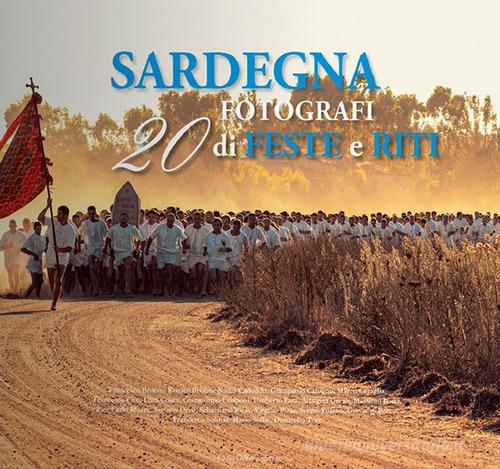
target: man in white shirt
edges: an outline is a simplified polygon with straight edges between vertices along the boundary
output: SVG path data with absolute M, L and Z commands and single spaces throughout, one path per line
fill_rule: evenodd
M 280 213 L 281 217 L 282 226 L 288 230 L 292 239 L 298 239 L 299 235 L 299 233 L 296 227 L 293 223 L 289 217 L 287 212 L 285 211 L 284 211 Z
M 487 237 L 493 235 L 493 227 L 491 223 L 490 224 L 490 219 L 489 215 L 484 215 L 480 223 L 475 223 L 472 228 L 473 235 L 473 240 L 477 242 L 484 243 L 488 241 Z
M 274 250 L 280 248 L 282 244 L 277 231 L 271 224 L 271 220 L 268 218 L 264 218 L 263 223 L 263 229 L 267 239 L 267 245 L 269 249 Z
M 144 252 L 143 259 L 144 268 L 146 269 L 146 273 L 145 277 L 147 278 L 146 284 L 151 283 L 153 296 L 156 296 L 160 293 L 159 288 L 159 274 L 157 261 L 156 240 L 152 242 L 147 255 L 146 256 L 145 249 L 146 243 L 158 226 L 156 212 L 153 210 L 148 210 L 145 215 L 146 220 L 140 227 L 139 231 L 141 235 L 142 239 L 141 247 Z
M 435 219 L 437 225 L 438 231 L 437 235 L 441 235 L 442 231 L 443 218 L 441 214 L 439 215 L 437 215 L 436 220 Z
M 205 242 L 204 252 L 207 257 L 209 279 L 211 283 L 212 290 L 216 290 L 217 285 L 225 281 L 229 268 L 227 260 L 227 254 L 233 250 L 231 237 L 228 234 L 222 231 L 222 222 L 220 218 L 214 218 L 212 225 L 214 230 L 206 235 Z
M 115 294 L 121 281 L 123 269 L 125 280 L 125 295 L 132 295 L 132 290 L 134 263 L 134 254 L 142 238 L 140 233 L 136 227 L 128 223 L 129 218 L 127 212 L 122 212 L 119 217 L 120 223 L 112 226 L 107 232 L 104 250 L 109 252 L 114 261 L 114 267 L 118 276 L 115 287 Z M 109 247 L 112 250 L 108 251 Z
M 0 251 L 4 251 L 4 265 L 8 275 L 9 286 L 12 293 L 19 293 L 21 287 L 20 282 L 19 272 L 22 259 L 21 254 L 21 247 L 26 239 L 25 234 L 21 231 L 17 230 L 17 225 L 14 220 L 10 220 L 9 225 L 9 230 L 3 234 L 0 240 Z
M 86 252 L 84 240 L 80 230 L 81 226 L 81 218 L 84 214 L 81 212 L 77 212 L 72 217 L 72 223 L 76 233 L 75 248 L 70 253 L 70 264 L 76 273 L 76 277 L 79 283 L 83 295 L 86 296 L 89 289 L 90 278 L 89 271 L 89 260 Z M 73 285 L 69 285 L 68 294 L 73 287 Z
M 319 219 L 317 214 L 312 212 L 311 217 L 311 223 L 310 228 L 311 226 L 312 233 L 315 237 L 319 237 L 321 234 L 325 232 L 324 226 L 322 222 Z
M 329 219 L 330 233 L 330 238 L 334 240 L 339 239 L 339 235 L 340 231 L 339 221 L 336 214 L 332 214 Z
M 34 230 L 27 238 L 20 250 L 29 257 L 27 268 L 31 276 L 31 284 L 24 297 L 29 297 L 32 292 L 35 291 L 37 297 L 39 297 L 41 288 L 43 282 L 42 259 L 45 248 L 45 241 L 41 235 L 41 231 L 42 227 L 41 223 L 37 221 L 34 225 Z
M 34 234 L 34 226 L 30 219 L 28 218 L 24 218 L 22 222 L 23 228 L 23 233 L 25 234 L 26 238 L 30 236 L 33 232 Z
M 368 217 L 367 215 L 363 215 L 362 220 L 362 229 L 363 231 L 362 236 L 362 240 L 365 241 L 370 241 L 373 235 L 373 227 L 368 221 Z
M 454 241 L 458 245 L 460 245 L 463 238 L 464 238 L 467 231 L 469 227 L 468 223 L 462 212 L 457 212 L 457 216 L 453 219 L 452 223 L 455 229 Z
M 222 221 L 222 231 L 226 232 L 227 234 L 230 230 L 231 232 L 231 219 L 229 215 L 225 214 L 220 217 Z
M 404 234 L 409 237 L 412 241 L 415 241 L 416 237 L 420 235 L 421 230 L 421 226 L 415 221 L 414 215 L 410 215 L 409 220 L 405 225 L 404 228 Z
M 296 228 L 298 232 L 298 238 L 299 240 L 303 240 L 311 236 L 312 232 L 312 228 L 311 227 L 303 218 L 301 213 L 297 212 L 295 215 L 295 221 L 293 224 Z
M 282 218 L 278 217 L 275 217 L 272 221 L 277 225 L 278 229 L 278 235 L 283 245 L 283 243 L 287 243 L 290 241 L 292 237 L 290 232 L 288 228 L 284 226 Z
M 318 224 L 319 222 L 322 226 L 322 231 L 327 234 L 330 234 L 330 225 L 326 218 L 327 218 L 325 212 L 324 212 L 321 210 L 319 210 L 318 213 Z
M 53 296 L 51 310 L 56 310 L 56 305 L 60 295 L 61 285 L 69 260 L 70 252 L 75 248 L 76 232 L 72 224 L 68 223 L 69 212 L 69 208 L 64 205 L 58 207 L 56 216 L 54 219 L 45 215 L 51 204 L 51 199 L 48 199 L 46 207 L 42 210 L 38 216 L 38 220 L 47 226 L 48 246 L 46 256 L 46 263 L 50 286 L 53 292 Z M 54 230 L 56 235 L 56 240 L 54 240 Z M 57 256 L 55 248 L 57 243 Z
M 233 273 L 240 270 L 242 263 L 242 257 L 246 251 L 249 247 L 248 237 L 241 230 L 241 221 L 237 219 L 232 221 L 232 228 L 229 233 L 230 238 L 231 236 L 233 250 L 229 253 L 228 257 L 229 263 L 230 268 Z
M 429 218 L 427 218 L 427 220 L 426 225 L 425 225 L 429 235 L 435 234 L 439 234 L 439 228 L 438 223 L 436 219 L 437 214 L 434 210 Z
M 423 217 L 418 220 L 421 230 L 420 231 L 419 237 L 423 240 L 428 240 L 431 235 L 429 233 L 426 228 L 426 224 L 427 220 Z
M 249 244 L 250 249 L 255 249 L 262 248 L 266 245 L 267 241 L 266 237 L 263 231 L 257 224 L 257 218 L 254 213 L 250 213 L 247 218 L 248 223 L 241 228 L 241 231 L 247 236 Z
M 476 211 L 474 213 L 474 219 L 473 224 L 476 225 L 480 225 L 482 221 L 483 217 L 483 216 L 480 212 Z
M 452 247 L 453 243 L 454 236 L 456 232 L 456 228 L 449 220 L 449 216 L 445 214 L 443 217 L 441 226 L 440 227 L 440 234 L 443 239 L 445 243 L 448 247 Z
M 383 217 L 380 223 L 380 227 L 376 226 L 375 229 L 375 234 L 381 241 L 383 247 L 389 252 L 392 248 L 392 231 L 387 225 L 387 220 Z
M 464 228 L 468 227 L 468 223 L 464 217 L 462 212 L 457 212 L 457 216 L 456 217 L 453 221 L 453 224 L 457 232 L 458 230 L 459 232 L 460 228 Z
M 370 220 L 370 225 L 372 228 L 372 239 L 377 236 L 377 234 L 376 232 L 379 227 L 378 227 L 376 218 L 375 218 L 372 216 Z
M 20 273 L 21 283 L 27 283 L 23 280 L 30 280 L 29 275 L 29 270 L 27 269 L 27 265 L 29 261 L 29 256 L 23 253 L 21 253 L 20 269 Z M 33 224 L 29 218 L 24 218 L 22 222 L 22 227 L 23 225 L 22 231 L 26 237 L 26 239 L 34 232 L 34 228 Z
M 154 240 L 157 239 L 157 262 L 166 291 L 171 296 L 175 296 L 176 279 L 179 263 L 179 254 L 181 251 L 181 244 L 186 238 L 184 230 L 175 224 L 175 214 L 171 212 L 167 214 L 166 223 L 159 224 L 147 241 L 145 254 L 148 255 L 150 247 Z
M 358 223 L 358 221 L 357 217 L 349 217 L 349 224 L 351 228 L 352 235 L 351 236 L 351 241 L 359 246 L 361 243 L 362 236 L 363 234 L 363 230 L 362 226 Z
M 206 295 L 206 290 L 208 279 L 208 273 L 206 269 L 206 258 L 204 254 L 205 237 L 212 230 L 202 224 L 202 214 L 197 210 L 193 215 L 193 223 L 187 226 L 185 230 L 186 239 L 183 243 L 184 251 L 188 253 L 187 260 L 190 278 L 194 288 L 198 295 L 202 297 Z
M 337 239 L 340 239 L 346 242 L 350 240 L 352 240 L 351 239 L 353 235 L 352 228 L 350 224 L 346 219 L 345 215 L 344 214 L 340 214 L 338 220 L 338 225 L 335 230 Z
M 388 226 L 392 231 L 393 237 L 392 239 L 394 247 L 400 248 L 401 243 L 402 237 L 405 235 L 403 225 L 399 222 L 398 218 L 394 213 L 390 222 L 389 220 Z
M 89 263 L 91 290 L 91 294 L 95 296 L 99 295 L 101 291 L 101 280 L 103 260 L 104 255 L 103 252 L 106 234 L 108 230 L 104 221 L 98 218 L 95 206 L 89 206 L 87 210 L 87 219 L 82 222 L 80 229 L 80 233 L 83 238 Z
M 205 214 L 203 224 L 209 231 L 212 231 L 213 227 L 212 228 L 212 223 L 214 219 L 214 215 L 212 211 L 207 211 Z
M 500 218 L 499 216 L 495 214 L 494 216 L 493 225 L 493 235 L 495 239 L 498 239 L 500 236 Z

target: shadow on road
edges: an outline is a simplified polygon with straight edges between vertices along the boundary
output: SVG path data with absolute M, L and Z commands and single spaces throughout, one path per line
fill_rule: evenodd
M 12 311 L 8 312 L 0 313 L 0 316 L 5 316 L 20 315 L 24 315 L 40 313 L 47 312 L 50 310 L 48 309 L 44 310 L 39 310 L 19 311 Z
M 114 296 L 108 295 L 109 296 L 87 297 L 63 297 L 58 304 L 63 305 L 65 301 L 72 302 L 91 302 L 114 301 L 129 303 L 134 302 L 172 303 L 207 303 L 220 302 L 221 298 L 214 296 L 209 296 L 201 298 L 194 296 L 159 297 L 156 297 L 148 295 L 136 295 L 124 296 L 118 295 Z

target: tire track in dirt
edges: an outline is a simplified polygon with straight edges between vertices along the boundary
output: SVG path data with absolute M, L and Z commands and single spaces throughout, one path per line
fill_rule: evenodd
M 183 301 L 141 300 L 64 301 L 56 314 L 43 311 L 44 302 L 21 300 L 0 300 L 0 462 L 2 467 L 75 465 L 89 467 L 197 467 L 252 466 L 270 456 L 280 459 L 274 465 L 287 467 L 406 467 L 494 467 L 498 437 L 477 430 L 464 420 L 432 417 L 426 406 L 416 402 L 392 415 L 323 415 L 321 424 L 290 425 L 272 423 L 176 424 L 165 414 L 113 414 L 97 412 L 94 396 L 109 397 L 108 388 L 210 387 L 311 388 L 364 386 L 332 379 L 324 372 L 291 365 L 291 358 L 269 354 L 239 344 L 241 338 L 225 324 L 207 322 L 206 317 L 218 304 Z M 442 443 L 441 447 L 404 447 L 409 440 L 427 443 Z M 252 455 L 256 462 L 237 460 L 238 455 Z M 259 404 L 265 410 L 272 410 L 273 404 Z

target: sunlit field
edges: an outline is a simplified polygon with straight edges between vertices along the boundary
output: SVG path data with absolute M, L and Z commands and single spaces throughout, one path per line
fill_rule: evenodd
M 415 377 L 431 373 L 432 384 L 452 386 L 448 382 L 471 386 L 475 389 L 498 386 L 500 374 L 500 245 L 496 244 L 465 244 L 462 250 L 447 248 L 441 240 L 404 242 L 402 248 L 387 252 L 377 240 L 372 244 L 366 243 L 360 248 L 355 244 L 318 238 L 292 244 L 274 253 L 259 252 L 248 259 L 243 268 L 243 282 L 223 289 L 223 297 L 249 338 L 249 342 L 274 348 L 286 348 L 291 345 L 304 345 L 326 333 L 339 333 L 354 340 L 364 351 L 358 355 L 375 356 L 383 363 L 376 362 L 362 376 L 394 388 L 407 386 Z M 342 368 L 349 368 L 353 363 L 344 363 Z

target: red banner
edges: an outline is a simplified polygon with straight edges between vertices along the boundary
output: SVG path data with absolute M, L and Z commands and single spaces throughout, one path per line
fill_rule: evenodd
M 30 202 L 44 190 L 48 175 L 42 151 L 42 143 L 39 131 L 39 116 L 37 110 L 37 101 L 41 102 L 41 97 L 35 93 L 23 110 L 9 127 L 5 135 L 0 141 L 0 151 L 14 132 L 16 132 L 0 164 L 0 218 L 7 217 Z

